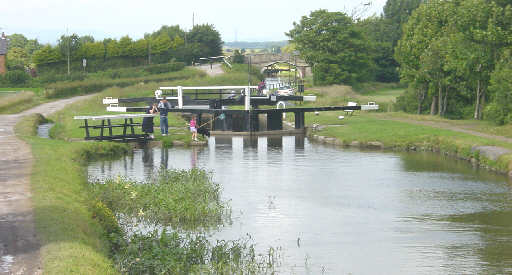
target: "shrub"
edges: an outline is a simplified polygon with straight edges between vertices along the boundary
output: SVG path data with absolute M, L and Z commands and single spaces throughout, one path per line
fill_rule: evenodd
M 151 74 L 158 74 L 170 72 L 173 72 L 181 70 L 186 66 L 183 62 L 172 62 L 170 63 L 164 64 L 160 64 L 149 66 L 144 68 L 143 71 L 147 72 Z
M 67 97 L 76 95 L 93 93 L 101 91 L 107 88 L 116 86 L 119 87 L 125 87 L 143 82 L 144 83 L 155 81 L 167 81 L 191 78 L 195 76 L 203 75 L 203 73 L 198 71 L 182 70 L 184 71 L 165 74 L 143 77 L 119 79 L 94 79 L 82 81 L 68 82 L 62 82 L 48 85 L 44 92 L 45 97 L 50 98 L 54 98 Z
M 4 76 L 0 76 L 0 82 L 3 86 L 12 87 L 19 87 L 24 85 L 28 83 L 30 79 L 30 77 L 25 71 L 21 70 L 15 70 L 11 71 L 7 71 Z

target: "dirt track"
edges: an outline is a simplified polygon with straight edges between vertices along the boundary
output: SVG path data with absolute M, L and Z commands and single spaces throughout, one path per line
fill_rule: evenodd
M 204 64 L 206 65 L 202 65 L 198 66 L 198 68 L 204 71 L 210 76 L 216 76 L 224 73 L 224 71 L 222 69 L 222 65 L 220 64 L 215 64 L 209 65 L 211 64 Z
M 92 96 L 88 95 L 55 101 L 41 105 L 16 115 L 0 115 L 0 274 L 42 274 L 39 251 L 40 247 L 34 226 L 33 215 L 33 210 L 31 202 L 31 193 L 30 178 L 33 161 L 30 146 L 14 135 L 14 127 L 25 115 L 40 113 L 46 116 L 65 107 L 66 105 Z

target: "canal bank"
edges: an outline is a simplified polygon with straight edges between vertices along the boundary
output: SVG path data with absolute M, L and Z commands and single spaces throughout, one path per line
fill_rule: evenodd
M 158 167 L 185 169 L 198 168 L 212 171 L 213 179 L 222 186 L 222 198 L 231 202 L 233 222 L 211 232 L 212 239 L 230 240 L 248 234 L 257 242 L 256 251 L 260 252 L 270 245 L 281 248 L 283 256 L 279 274 L 349 274 L 370 274 L 381 273 L 398 274 L 495 273 L 506 269 L 512 261 L 512 256 L 508 250 L 512 245 L 512 234 L 510 224 L 511 205 L 510 188 L 505 177 L 479 169 L 474 169 L 466 163 L 438 154 L 414 152 L 390 152 L 332 147 L 311 142 L 302 136 L 268 137 L 237 137 L 212 137 L 207 147 L 191 148 L 141 148 L 126 156 L 114 161 L 104 160 L 95 161 L 88 166 L 88 175 L 91 180 L 111 179 L 117 176 L 130 178 L 134 182 L 150 178 Z M 500 252 L 492 252 L 496 246 L 501 246 Z M 366 265 L 369 258 L 373 265 Z
M 40 211 L 41 219 L 35 221 L 41 223 L 41 227 L 47 237 L 47 244 L 43 253 L 48 256 L 42 261 L 46 261 L 45 269 L 52 273 L 68 273 L 78 270 L 88 273 L 116 273 L 112 260 L 108 256 L 109 244 L 103 235 L 103 229 L 96 220 L 92 218 L 92 213 L 83 163 L 74 161 L 84 158 L 97 157 L 102 154 L 114 156 L 123 151 L 103 146 L 118 146 L 107 143 L 97 143 L 67 142 L 63 140 L 83 137 L 83 130 L 78 128 L 79 124 L 72 121 L 72 116 L 78 112 L 82 114 L 90 112 L 95 113 L 103 107 L 98 105 L 99 99 L 92 99 L 71 106 L 67 106 L 65 110 L 51 117 L 57 123 L 52 132 L 59 140 L 44 140 L 37 138 L 29 138 L 36 161 L 32 183 L 35 187 L 34 193 L 39 195 Z M 484 139 L 475 139 L 448 131 L 440 133 L 433 127 L 417 126 L 421 128 L 412 128 L 407 124 L 381 122 L 376 120 L 357 119 L 359 115 L 356 115 L 342 123 L 346 126 L 336 127 L 345 140 L 358 140 L 362 142 L 379 140 L 384 144 L 406 144 L 410 141 L 421 143 L 428 139 L 443 138 L 466 144 L 491 145 L 492 141 Z M 133 87 L 125 89 L 111 89 L 105 93 L 113 94 L 139 93 L 140 87 Z M 190 134 L 183 129 L 170 136 L 185 140 L 190 140 Z M 185 121 L 181 120 L 169 121 L 177 127 L 184 127 Z M 340 129 L 345 128 L 349 130 L 344 132 Z M 190 153 L 194 150 L 183 149 Z M 337 114 L 333 114 L 333 118 L 337 119 Z M 103 144 L 98 148 L 94 149 L 98 144 Z M 319 119 L 325 118 L 322 113 Z M 323 129 L 328 133 L 330 129 Z M 104 97 L 103 93 L 98 98 Z M 63 263 L 62 258 L 66 259 Z

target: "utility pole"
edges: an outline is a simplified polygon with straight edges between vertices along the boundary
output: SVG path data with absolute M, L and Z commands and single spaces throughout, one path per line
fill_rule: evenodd
M 68 42 L 67 49 L 67 71 L 69 77 L 70 74 L 70 41 L 71 43 L 70 38 L 68 32 L 68 28 L 66 28 L 66 34 Z
M 152 64 L 151 63 L 151 38 L 149 38 L 148 41 L 148 65 Z
M 250 87 L 251 85 L 251 65 L 252 61 L 251 59 L 251 55 L 247 56 L 249 57 L 248 68 L 248 81 Z

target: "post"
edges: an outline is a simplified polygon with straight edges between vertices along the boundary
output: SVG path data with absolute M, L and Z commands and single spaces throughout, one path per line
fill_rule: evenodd
M 183 109 L 183 91 L 182 86 L 178 86 L 178 107 L 179 109 Z
M 250 86 L 247 86 L 247 88 L 245 88 L 245 110 L 250 110 L 251 105 L 250 104 Z

